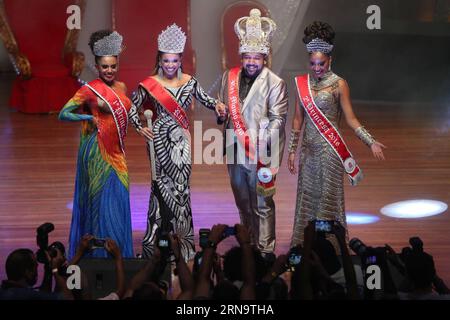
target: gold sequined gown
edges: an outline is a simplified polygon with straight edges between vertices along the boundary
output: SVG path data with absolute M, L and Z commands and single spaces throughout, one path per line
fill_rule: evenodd
M 304 229 L 310 220 L 316 219 L 331 220 L 339 220 L 346 229 L 346 222 L 344 204 L 344 192 L 343 181 L 344 169 L 341 162 L 333 150 L 316 129 L 306 113 L 304 115 L 304 131 L 300 154 L 298 184 L 294 225 L 291 243 L 291 247 L 303 242 L 304 236 Z M 337 128 L 341 111 L 339 101 L 338 82 L 341 78 L 330 71 L 319 81 L 310 76 L 310 85 L 315 103 L 333 125 Z

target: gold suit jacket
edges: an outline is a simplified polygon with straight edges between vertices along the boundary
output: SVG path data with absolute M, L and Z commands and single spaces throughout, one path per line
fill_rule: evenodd
M 282 159 L 285 142 L 285 126 L 288 110 L 288 95 L 286 82 L 265 66 L 260 74 L 256 78 L 247 96 L 244 101 L 240 101 L 240 108 L 241 114 L 247 128 L 254 130 L 249 130 L 252 141 L 256 141 L 255 134 L 258 134 L 258 130 L 265 127 L 266 130 L 264 134 L 266 141 L 270 143 L 271 139 L 275 141 L 274 137 L 277 131 L 278 137 L 278 146 L 272 150 L 271 159 L 278 158 L 278 165 L 271 160 L 271 166 L 280 166 Z M 229 106 L 228 99 L 228 70 L 223 73 L 221 87 L 219 94 L 219 100 Z M 233 128 L 233 123 L 228 115 L 228 117 L 224 124 L 224 151 L 226 152 L 227 144 L 229 148 L 231 143 L 227 143 L 225 130 Z M 243 147 L 238 142 L 237 147 L 242 152 Z

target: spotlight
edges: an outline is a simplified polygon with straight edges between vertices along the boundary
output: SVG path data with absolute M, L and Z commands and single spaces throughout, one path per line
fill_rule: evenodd
M 346 218 L 347 224 L 355 225 L 376 223 L 379 219 L 379 217 L 377 216 L 363 213 L 353 212 L 347 212 L 346 214 Z
M 380 210 L 382 214 L 390 217 L 399 218 L 420 218 L 427 217 L 440 214 L 446 211 L 448 207 L 447 204 L 440 201 L 421 199 L 412 200 L 402 201 L 390 204 L 384 207 Z

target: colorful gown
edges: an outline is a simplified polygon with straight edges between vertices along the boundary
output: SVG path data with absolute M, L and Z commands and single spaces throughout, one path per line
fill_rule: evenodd
M 304 236 L 304 229 L 310 220 L 338 220 L 346 229 L 346 223 L 344 201 L 344 188 L 343 183 L 344 169 L 340 160 L 331 147 L 320 134 L 308 116 L 304 114 L 304 131 L 300 154 L 298 182 L 295 216 L 291 247 L 303 242 Z M 341 111 L 339 101 L 338 82 L 341 78 L 330 71 L 319 81 L 310 76 L 310 85 L 315 103 L 333 125 L 337 129 Z
M 168 232 L 173 231 L 179 236 L 183 257 L 187 260 L 193 259 L 195 255 L 194 232 L 191 207 L 190 194 L 191 156 L 190 138 L 179 124 L 165 108 L 155 100 L 149 96 L 145 89 L 140 86 L 133 100 L 133 108 L 129 115 L 136 127 L 140 126 L 137 114 L 147 98 L 151 100 L 156 109 L 157 117 L 153 125 L 156 172 L 156 182 L 152 184 L 148 213 L 147 228 L 143 241 L 143 256 L 148 257 L 152 255 L 156 235 L 159 227 Z M 192 102 L 193 95 L 200 102 L 208 108 L 214 110 L 216 104 L 216 100 L 208 96 L 200 86 L 196 78 L 192 77 L 187 83 L 177 88 L 166 88 L 173 96 L 184 110 L 188 109 Z
M 132 257 L 133 253 L 128 171 L 125 156 L 121 149 L 118 133 L 114 119 L 105 102 L 96 96 L 87 86 L 83 86 L 64 107 L 60 113 L 59 119 L 69 121 L 82 121 L 80 143 L 78 155 L 72 218 L 69 240 L 69 259 L 74 256 L 80 239 L 86 234 L 91 234 L 98 238 L 111 238 L 118 244 L 123 257 Z M 116 87 L 112 87 L 129 113 L 131 102 L 121 90 Z M 89 253 L 92 257 L 107 257 L 107 250 L 97 249 Z

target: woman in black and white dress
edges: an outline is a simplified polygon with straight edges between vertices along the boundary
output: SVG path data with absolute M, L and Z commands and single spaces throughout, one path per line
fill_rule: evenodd
M 176 233 L 179 237 L 183 256 L 185 260 L 193 259 L 195 254 L 194 233 L 190 197 L 191 155 L 190 136 L 189 131 L 181 125 L 172 112 L 152 95 L 142 82 L 133 100 L 134 105 L 131 110 L 133 122 L 140 133 L 148 138 L 153 138 L 155 156 L 156 180 L 152 185 L 152 190 L 149 203 L 147 230 L 143 240 L 143 256 L 148 257 L 152 255 L 155 242 L 159 231 Z M 175 99 L 181 109 L 187 111 L 192 102 L 193 97 L 209 109 L 216 111 L 217 115 L 224 115 L 226 109 L 223 104 L 207 95 L 196 78 L 181 72 L 182 58 L 186 37 L 179 27 L 174 24 L 162 32 L 158 38 L 158 53 L 155 69 L 152 76 L 146 80 L 156 81 Z M 145 102 L 151 102 L 157 115 L 151 130 L 140 125 L 138 114 Z

